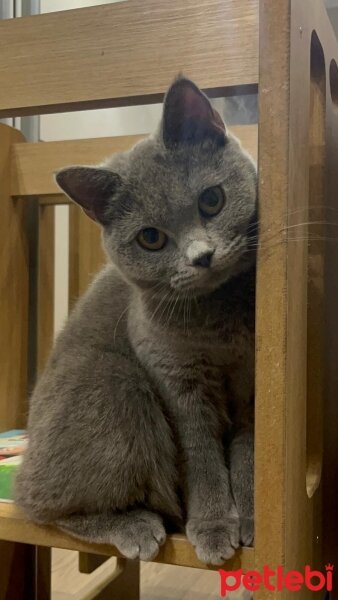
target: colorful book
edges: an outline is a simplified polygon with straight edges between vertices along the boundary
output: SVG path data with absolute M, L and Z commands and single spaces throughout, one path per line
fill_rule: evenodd
M 26 449 L 28 441 L 27 435 L 25 430 L 12 430 L 6 432 L 0 433 L 0 458 L 6 458 L 12 456 L 16 456 L 22 454 Z
M 7 458 L 0 461 L 0 502 L 13 502 L 13 487 L 15 475 L 18 468 L 22 461 L 22 455 L 19 455 Z
M 13 487 L 15 474 L 22 461 L 22 456 L 27 447 L 28 441 L 26 430 L 11 430 L 6 432 L 0 433 L 0 502 L 13 502 Z

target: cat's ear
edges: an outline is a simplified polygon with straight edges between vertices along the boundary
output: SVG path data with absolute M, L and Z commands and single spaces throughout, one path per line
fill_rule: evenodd
M 73 166 L 62 169 L 56 173 L 55 180 L 64 193 L 69 196 L 72 200 L 81 206 L 84 211 L 89 217 L 103 225 L 107 224 L 107 210 L 110 201 L 117 189 L 121 181 L 118 175 L 107 169 L 103 168 L 80 166 Z
M 192 144 L 199 143 L 207 139 L 212 139 L 217 145 L 224 146 L 227 140 L 225 125 L 220 115 L 212 106 L 206 95 L 191 81 L 183 77 L 179 77 L 172 85 L 167 92 L 164 102 L 162 129 L 163 140 L 166 147 L 174 147 L 180 144 Z

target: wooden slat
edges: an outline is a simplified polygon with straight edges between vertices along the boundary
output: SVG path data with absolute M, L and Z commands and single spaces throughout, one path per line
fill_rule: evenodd
M 78 564 L 79 572 L 85 574 L 90 574 L 102 565 L 110 557 L 105 557 L 101 555 L 91 554 L 89 553 L 79 552 L 78 560 Z
M 286 454 L 285 443 L 286 433 L 285 412 L 286 408 L 285 381 L 287 309 L 287 248 L 282 242 L 282 226 L 286 224 L 288 188 L 289 83 L 290 0 L 281 0 L 278 5 L 270 0 L 260 0 L 260 82 L 259 109 L 260 113 L 259 132 L 259 173 L 260 229 L 261 240 L 269 239 L 269 231 L 278 232 L 274 241 L 279 242 L 271 255 L 261 250 L 259 256 L 257 278 L 256 342 L 256 375 L 255 462 L 255 557 L 256 567 L 263 562 L 274 568 L 285 563 L 285 502 Z M 262 590 L 257 595 L 259 600 L 277 599 L 277 595 L 270 591 Z M 282 114 L 282 118 L 275 117 Z
M 73 203 L 69 208 L 69 307 L 71 308 L 75 302 L 86 290 L 93 277 L 105 263 L 107 259 L 102 248 L 101 237 L 101 229 L 96 223 L 89 219 L 81 209 Z
M 194 0 L 158 2 L 158 0 L 129 0 L 125 2 L 4 21 L 0 22 L 0 117 L 28 114 L 38 114 L 136 102 L 141 103 L 154 96 L 163 94 L 172 79 L 181 71 L 198 82 L 200 86 L 207 89 L 256 84 L 258 80 L 258 0 L 204 0 L 198 3 Z
M 11 175 L 11 196 L 49 195 L 61 194 L 53 180 L 53 173 L 58 169 L 67 165 L 76 164 L 89 164 L 98 163 L 114 153 L 127 150 L 144 136 L 119 136 L 121 137 L 101 138 L 55 142 L 46 142 L 22 144 L 14 144 L 12 152 Z M 257 125 L 248 125 L 246 126 L 237 126 L 230 129 L 241 141 L 246 150 L 256 159 L 257 155 Z
M 4 125 L 0 125 L 0 260 L 0 363 L 1 367 L 0 386 L 0 427 L 2 431 L 7 429 L 24 426 L 25 422 L 27 386 L 27 365 L 28 305 L 28 248 L 25 224 L 25 206 L 21 203 L 10 198 L 10 152 L 11 144 L 24 141 L 21 133 Z
M 73 205 L 73 203 L 68 196 L 60 192 L 60 194 L 55 194 L 50 196 L 48 195 L 39 197 L 39 205 L 42 206 L 68 205 Z
M 52 527 L 43 527 L 35 524 L 25 518 L 23 514 L 14 504 L 0 504 L 0 539 L 11 541 L 15 540 L 21 542 L 80 551 L 109 556 L 121 556 L 115 547 L 107 545 L 91 544 L 75 539 Z M 187 540 L 185 535 L 169 535 L 167 542 L 161 549 L 154 562 L 193 567 L 198 568 L 215 570 L 219 567 L 208 566 L 198 560 L 193 547 Z M 253 569 L 254 549 L 243 548 L 231 559 L 225 563 L 228 569 L 242 568 L 246 570 Z
M 93 589 L 93 587 L 88 594 L 81 590 L 81 599 L 110 600 L 114 598 L 130 600 L 140 600 L 140 561 L 121 558 L 117 558 L 115 568 L 111 573 L 106 568 L 107 576 L 104 582 L 101 580 L 98 586 Z M 79 572 L 89 574 L 93 572 L 106 561 L 110 560 L 110 556 L 95 555 L 81 552 L 79 555 Z
M 38 252 L 38 278 L 37 343 L 38 357 L 37 355 L 38 372 L 40 373 L 44 366 L 53 342 L 54 328 L 54 256 L 55 227 L 54 206 L 39 206 L 39 229 Z

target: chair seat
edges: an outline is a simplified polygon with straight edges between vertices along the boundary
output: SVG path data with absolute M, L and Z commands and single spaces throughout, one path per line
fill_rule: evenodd
M 40 526 L 27 519 L 21 510 L 13 504 L 2 503 L 0 507 L 0 539 L 4 540 L 41 546 L 54 547 L 101 555 L 121 557 L 121 555 L 114 546 L 99 544 L 90 544 L 72 537 L 51 526 Z M 216 570 L 218 567 L 206 565 L 197 559 L 194 549 L 184 535 L 180 534 L 168 535 L 166 543 L 161 549 L 159 555 L 155 558 L 154 562 L 183 566 Z M 250 548 L 242 548 L 236 552 L 233 558 L 225 563 L 227 570 L 243 568 L 245 570 L 250 570 L 254 568 L 254 550 Z

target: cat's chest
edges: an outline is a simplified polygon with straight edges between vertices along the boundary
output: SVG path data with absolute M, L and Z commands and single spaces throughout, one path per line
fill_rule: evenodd
M 179 329 L 166 330 L 150 324 L 138 315 L 131 313 L 129 321 L 129 333 L 132 345 L 139 359 L 149 372 L 158 379 L 187 379 L 191 378 L 205 381 L 222 383 L 227 376 L 238 369 L 251 370 L 254 351 L 254 334 L 242 323 L 226 326 L 223 322 L 206 324 L 203 328 Z

